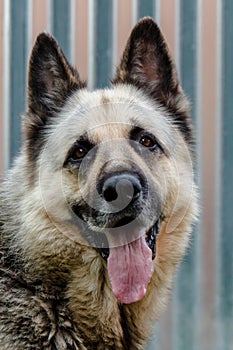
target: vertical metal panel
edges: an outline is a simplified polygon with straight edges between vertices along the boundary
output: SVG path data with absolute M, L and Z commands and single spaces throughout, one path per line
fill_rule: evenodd
M 96 51 L 95 55 L 96 65 L 96 72 L 95 70 L 96 77 L 95 81 L 96 83 L 96 87 L 104 87 L 109 85 L 109 80 L 112 75 L 112 12 L 113 0 L 96 0 L 95 4 L 96 26 L 96 36 L 95 41 L 96 45 L 95 47 Z
M 32 44 L 31 42 L 32 45 L 36 37 L 39 33 L 43 31 L 48 30 L 48 14 L 47 16 L 48 11 L 47 0 L 32 0 L 32 31 L 31 35 L 32 39 Z
M 138 0 L 132 0 L 132 26 L 135 25 L 138 19 Z
M 196 322 L 197 296 L 197 289 L 196 291 L 197 281 L 196 275 L 197 261 L 196 250 L 198 249 L 197 242 L 197 236 L 198 232 L 194 231 L 192 235 L 192 243 L 182 264 L 176 281 L 174 306 L 175 319 L 180 321 L 174 323 L 174 348 L 178 350 L 195 350 L 196 330 L 195 326 Z M 180 5 L 180 27 L 176 34 L 180 36 L 180 47 L 176 48 L 180 51 L 179 60 L 180 74 L 182 82 L 182 87 L 192 103 L 192 114 L 195 118 L 195 105 L 196 97 L 195 93 L 196 81 L 196 35 L 197 13 L 197 8 L 196 3 L 192 0 L 180 0 L 179 7 Z
M 4 144 L 3 139 L 3 122 L 4 124 L 3 117 L 3 78 L 0 82 L 0 180 L 1 180 L 3 172 L 3 148 Z M 3 77 L 3 16 L 4 10 L 3 6 L 4 6 L 3 0 L 0 0 L 0 76 Z
M 180 27 L 180 31 L 179 35 L 181 36 L 180 47 L 180 72 L 182 84 L 185 92 L 190 99 L 192 103 L 192 115 L 194 119 L 196 115 L 195 103 L 196 99 L 196 74 L 197 70 L 196 61 L 196 35 L 197 13 L 197 6 L 195 1 L 191 0 L 180 0 L 180 12 L 181 16 Z
M 223 76 L 223 90 L 222 94 L 223 98 L 222 128 L 222 157 L 223 159 L 221 172 L 222 180 L 222 213 L 221 250 L 221 284 L 222 288 L 221 293 L 221 305 L 223 328 L 223 338 L 225 343 L 223 350 L 229 350 L 233 348 L 233 217 L 232 213 L 233 193 L 233 122 L 233 100 L 232 96 L 233 88 L 233 47 L 232 43 L 233 33 L 233 23 L 232 19 L 233 7 L 233 2 L 230 0 L 224 0 L 223 3 Z
M 28 52 L 27 41 L 28 36 L 27 29 L 27 19 L 28 21 L 27 12 L 28 4 L 27 0 L 21 0 L 17 1 L 11 1 L 10 5 L 11 27 L 11 51 L 10 64 L 11 72 L 10 84 L 11 88 L 10 105 L 10 123 L 11 139 L 10 156 L 11 160 L 18 153 L 21 141 L 20 131 L 21 129 L 21 120 L 20 116 L 25 110 L 26 81 L 27 57 Z
M 75 58 L 76 40 L 76 9 L 78 2 L 75 0 L 70 0 L 70 20 L 69 18 L 70 24 L 70 62 L 73 66 L 75 63 Z M 86 2 L 85 2 L 86 4 L 88 3 Z
M 3 130 L 4 126 L 3 115 L 4 110 L 3 109 L 3 79 L 1 79 L 0 84 L 0 180 L 1 180 L 3 172 L 3 152 L 4 154 L 3 148 L 4 144 L 3 137 Z M 3 19 L 4 11 L 4 4 L 3 0 L 0 0 L 0 76 L 3 77 L 3 29 L 3 25 L 4 23 Z
M 88 33 L 88 1 L 79 0 L 75 0 L 76 4 L 76 8 L 75 9 L 76 13 L 75 28 L 75 51 L 74 49 L 75 54 L 74 61 L 77 66 L 78 70 L 80 73 L 82 79 L 87 79 L 88 77 L 88 40 L 89 42 Z
M 159 18 L 160 22 L 160 27 L 164 35 L 170 49 L 173 58 L 175 58 L 175 51 L 176 41 L 175 35 L 176 31 L 175 10 L 175 5 L 176 5 L 175 1 L 164 0 L 160 1 L 157 0 L 157 9 L 159 8 L 160 13 L 157 13 L 157 17 Z M 158 334 L 159 344 L 159 348 L 162 350 L 168 350 L 173 349 L 174 343 L 174 304 L 171 302 L 168 307 L 165 314 L 160 321 L 160 326 Z M 153 350 L 156 349 L 155 344 Z
M 180 33 L 181 25 L 180 20 L 181 22 L 181 0 L 176 0 L 175 15 L 175 54 L 174 58 L 178 75 L 178 76 L 180 80 L 180 56 L 181 46 L 180 41 L 181 43 L 181 37 Z
M 4 62 L 3 81 L 3 98 L 4 102 L 3 107 L 3 116 L 4 120 L 3 124 L 4 130 L 3 130 L 4 160 L 4 171 L 8 169 L 10 161 L 10 46 L 11 48 L 9 37 L 10 39 L 10 23 L 11 19 L 10 12 L 10 0 L 4 0 L 4 19 L 3 24 L 4 22 L 3 43 L 3 58 Z
M 163 0 L 154 0 L 155 2 L 154 9 L 155 7 L 155 12 L 154 16 L 156 21 L 158 24 L 159 25 L 160 25 L 160 21 L 161 7 L 161 1 Z
M 47 21 L 47 29 L 49 33 L 52 33 L 52 7 L 53 9 L 52 2 L 54 0 L 47 0 L 47 4 L 46 8 L 47 6 L 46 10 L 47 14 L 45 14 Z
M 70 0 L 52 0 L 52 31 L 67 58 L 70 60 L 71 58 L 71 50 L 70 33 L 71 29 L 70 12 L 70 8 L 71 4 Z
M 201 306 L 200 310 L 201 328 L 201 346 L 203 350 L 207 350 L 214 347 L 216 343 L 216 281 L 217 261 L 215 253 L 216 237 L 215 209 L 216 195 L 215 191 L 216 175 L 215 171 L 216 153 L 216 119 L 217 111 L 216 106 L 217 88 L 217 48 L 216 44 L 217 34 L 217 0 L 206 0 L 203 4 L 203 15 L 202 19 L 203 23 L 202 44 L 202 63 L 203 69 L 202 80 L 203 92 L 202 90 L 203 101 L 202 110 L 201 155 L 202 208 L 202 225 L 201 248 L 201 269 L 202 273 L 201 284 Z
M 132 26 L 132 16 L 133 18 L 132 9 L 132 0 L 127 1 L 123 0 L 116 0 L 117 4 L 117 12 L 116 29 L 115 27 L 116 35 L 116 56 L 114 61 L 115 65 L 119 64 L 120 57 L 122 56 L 128 37 L 129 37 Z
M 197 70 L 196 79 L 196 90 L 195 117 L 196 151 L 196 158 L 197 160 L 196 165 L 197 169 L 196 173 L 196 177 L 199 190 L 199 204 L 202 200 L 201 183 L 202 162 L 201 164 L 201 148 L 202 150 L 201 142 L 202 120 L 202 112 L 203 94 L 202 77 L 203 73 L 202 58 L 203 55 L 202 50 L 203 21 L 203 15 L 202 0 L 197 0 L 197 19 L 196 38 L 197 42 L 196 59 Z M 197 322 L 195 325 L 196 338 L 195 345 L 195 349 L 198 350 L 200 349 L 200 336 L 202 329 L 202 325 L 200 321 L 201 295 L 200 289 L 202 272 L 201 269 L 201 245 L 202 225 L 202 221 L 201 210 L 198 220 L 198 228 L 196 232 L 198 234 L 196 238 L 197 245 L 196 254 L 197 285 L 195 289 L 196 297 L 196 306 Z
M 33 29 L 33 0 L 27 0 L 27 45 L 28 51 L 31 50 L 32 40 L 33 40 L 32 36 L 33 32 L 32 27 Z
M 196 259 L 195 258 L 195 239 L 193 234 L 192 239 L 192 243 L 188 253 L 184 259 L 178 273 L 174 290 L 174 319 L 173 317 L 174 324 L 173 339 L 174 349 L 179 350 L 184 350 L 188 349 L 191 350 L 195 349 L 196 335 L 196 311 L 197 305 L 196 301 L 197 293 L 197 288 L 196 290 L 197 282 L 195 272 Z
M 118 22 L 118 0 L 111 0 L 113 1 L 112 10 L 112 75 L 114 75 L 117 62 L 116 63 L 117 57 L 117 52 L 118 44 L 117 46 L 118 38 L 117 34 Z
M 222 105 L 222 91 L 223 83 L 222 79 L 223 75 L 222 68 L 222 54 L 223 50 L 222 39 L 222 27 L 223 21 L 222 0 L 217 0 L 217 37 L 216 41 L 217 49 L 217 75 L 216 110 L 216 165 L 215 163 L 216 174 L 215 191 L 216 195 L 215 216 L 216 235 L 215 238 L 216 243 L 215 247 L 216 263 L 216 340 L 215 344 L 217 349 L 224 349 L 223 327 L 224 325 L 221 319 L 221 254 L 219 254 L 221 243 L 221 220 L 222 198 L 222 194 L 221 192 L 222 188 L 221 184 L 222 178 L 221 174 L 222 164 Z
M 88 0 L 88 85 L 89 89 L 93 89 L 95 85 L 95 69 L 96 65 L 95 52 L 95 31 L 96 23 L 95 18 L 96 20 L 95 13 L 95 0 Z
M 154 0 L 138 0 L 138 18 L 141 18 L 145 16 L 149 16 L 153 17 L 155 12 L 155 4 Z
M 175 19 L 175 5 L 176 5 L 175 1 L 165 0 L 164 0 L 160 2 L 160 22 L 161 28 L 165 36 L 169 46 L 171 52 L 173 56 L 174 58 L 175 56 L 175 34 L 176 30 Z

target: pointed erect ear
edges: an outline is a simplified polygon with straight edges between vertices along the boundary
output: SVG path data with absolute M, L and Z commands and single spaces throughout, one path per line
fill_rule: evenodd
M 193 143 L 191 120 L 189 113 L 189 103 L 183 92 L 178 80 L 175 66 L 169 53 L 168 47 L 160 30 L 152 18 L 145 17 L 136 25 L 132 31 L 128 41 L 119 66 L 117 69 L 116 76 L 112 82 L 113 84 L 124 83 L 132 84 L 144 90 L 150 96 L 168 109 L 172 116 L 174 121 L 178 126 L 187 141 L 191 144 Z
M 151 18 L 147 17 L 139 21 L 132 31 L 123 54 L 120 65 L 117 69 L 116 76 L 112 83 L 130 83 L 143 88 L 155 98 L 165 98 L 172 93 L 177 93 L 178 81 L 174 65 L 170 56 L 168 48 L 164 38 L 160 30 L 154 21 Z
M 64 105 L 65 102 L 69 95 L 77 89 L 84 87 L 84 84 L 81 82 L 77 71 L 69 65 L 61 49 L 54 38 L 50 35 L 46 33 L 43 33 L 38 36 L 32 52 L 29 65 L 28 88 L 28 102 L 29 112 L 35 113 L 43 118 L 45 113 L 47 116 L 52 114 Z
M 23 128 L 24 136 L 27 146 L 28 155 L 30 160 L 37 159 L 44 141 L 44 133 L 45 127 L 56 115 L 63 106 L 70 95 L 78 89 L 85 87 L 85 84 L 80 79 L 77 71 L 69 65 L 61 49 L 53 37 L 46 33 L 43 33 L 38 36 L 32 52 L 29 65 L 28 84 L 28 110 L 23 117 Z

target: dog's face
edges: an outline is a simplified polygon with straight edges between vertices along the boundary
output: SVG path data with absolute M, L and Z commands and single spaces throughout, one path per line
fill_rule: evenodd
M 31 57 L 29 77 L 29 109 L 24 121 L 27 157 L 34 170 L 30 180 L 40 187 L 44 206 L 49 217 L 59 229 L 81 244 L 87 244 L 103 257 L 103 264 L 107 263 L 108 271 L 114 295 L 123 303 L 131 303 L 139 300 L 144 296 L 153 272 L 153 262 L 156 257 L 156 238 L 160 231 L 162 225 L 167 225 L 167 231 L 174 232 L 184 218 L 193 198 L 193 187 L 192 164 L 190 156 L 192 144 L 191 133 L 187 102 L 178 83 L 175 70 L 162 35 L 154 22 L 150 19 L 143 19 L 134 29 L 130 37 L 111 89 L 90 92 L 86 90 L 77 73 L 67 62 L 61 50 L 53 38 L 43 33 L 38 38 Z

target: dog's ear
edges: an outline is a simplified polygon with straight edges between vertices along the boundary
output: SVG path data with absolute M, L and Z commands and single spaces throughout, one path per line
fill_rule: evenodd
M 35 113 L 43 118 L 46 115 L 51 115 L 64 105 L 67 98 L 76 90 L 84 86 L 84 85 L 80 80 L 78 72 L 70 66 L 56 40 L 50 35 L 46 33 L 41 33 L 37 38 L 34 46 L 32 52 L 29 65 L 28 86 L 28 106 L 29 112 Z
M 178 80 L 175 66 L 171 57 L 165 40 L 160 30 L 152 18 L 146 17 L 139 21 L 132 31 L 128 41 L 119 66 L 117 69 L 115 78 L 112 82 L 113 84 L 126 83 L 135 85 L 143 90 L 162 105 L 166 107 L 173 116 L 175 121 L 178 125 L 187 140 L 192 143 L 192 131 L 189 113 L 189 103 L 181 88 Z
M 175 68 L 169 53 L 168 47 L 160 30 L 154 21 L 151 18 L 147 17 L 138 22 L 132 31 L 128 41 L 119 66 L 117 69 L 116 76 L 112 83 L 130 83 L 143 88 L 155 97 L 164 97 L 177 90 L 178 82 Z
M 64 105 L 66 101 L 77 89 L 84 88 L 85 84 L 80 80 L 78 72 L 70 66 L 56 40 L 50 34 L 43 33 L 38 36 L 32 51 L 29 65 L 28 84 L 28 110 L 23 117 L 23 130 L 28 152 L 29 158 L 33 160 L 37 158 L 44 141 L 44 134 L 45 126 L 49 124 Z

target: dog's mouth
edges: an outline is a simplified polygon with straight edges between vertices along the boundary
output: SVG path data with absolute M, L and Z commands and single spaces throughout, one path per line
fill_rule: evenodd
M 112 292 L 119 302 L 126 304 L 130 304 L 141 300 L 146 294 L 148 285 L 151 279 L 153 271 L 153 264 L 152 262 L 156 255 L 156 237 L 159 232 L 160 226 L 160 219 L 149 229 L 147 231 L 139 226 L 135 225 L 127 229 L 128 225 L 122 226 L 122 224 L 128 222 L 128 218 L 127 218 L 117 223 L 116 231 L 107 235 L 102 233 L 94 236 L 99 238 L 96 247 L 104 260 L 106 260 L 108 273 L 112 288 Z
M 156 256 L 156 238 L 159 232 L 160 228 L 161 216 L 156 222 L 150 229 L 146 231 L 144 236 L 147 246 L 151 249 L 152 255 L 152 260 L 154 260 Z M 103 259 L 107 261 L 110 252 L 109 245 L 106 235 L 102 234 L 98 234 L 98 245 L 97 249 L 102 257 Z M 114 225 L 114 228 L 121 228 L 127 225 L 132 221 L 129 217 L 126 217 L 121 219 Z
M 113 247 L 110 247 L 109 252 L 100 250 L 101 254 L 107 254 L 107 264 L 108 272 L 114 296 L 122 303 L 127 304 L 139 301 L 144 297 L 147 291 L 147 288 L 152 276 L 153 270 L 152 260 L 156 257 L 156 236 L 159 230 L 159 219 L 148 231 L 138 225 L 130 228 L 131 234 L 128 236 L 127 228 L 122 227 L 121 229 L 124 239 L 129 237 L 133 239 Z M 121 238 L 117 237 L 117 242 L 121 243 Z
M 113 292 L 118 301 L 124 304 L 128 304 L 139 301 L 146 295 L 147 288 L 152 276 L 153 270 L 153 260 L 156 256 L 156 238 L 160 230 L 161 215 L 149 229 L 143 228 L 143 224 L 131 217 L 126 215 L 125 217 L 122 217 L 112 225 L 110 229 L 106 229 L 106 234 L 88 229 L 86 224 L 82 230 L 84 236 L 91 246 L 97 249 L 101 256 L 107 262 L 107 269 Z

